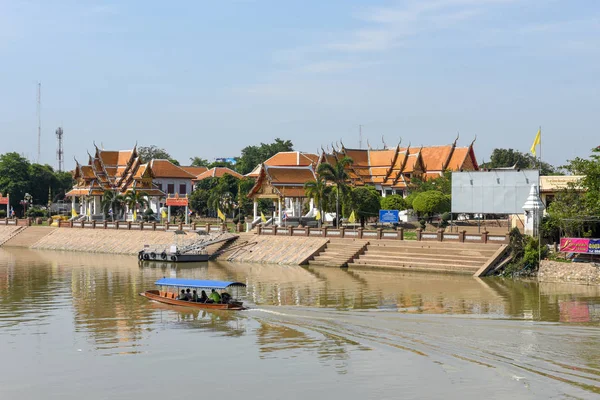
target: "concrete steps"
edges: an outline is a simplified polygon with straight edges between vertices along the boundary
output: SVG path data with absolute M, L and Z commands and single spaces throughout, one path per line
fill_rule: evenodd
M 24 229 L 27 227 L 21 226 L 1 226 L 0 229 L 0 246 L 1 246 L 19 233 Z
M 46 236 L 54 232 L 57 228 L 41 226 L 30 226 L 20 230 L 3 244 L 3 246 L 10 247 L 25 247 L 29 248 Z
M 347 239 L 330 239 L 324 250 L 309 261 L 309 265 L 323 265 L 339 267 L 345 267 L 364 251 L 369 242 L 367 240 Z
M 501 245 L 494 244 L 472 243 L 397 241 L 389 241 L 377 240 L 370 243 L 364 252 L 355 259 L 351 265 L 366 267 L 421 270 L 466 273 L 473 274 L 495 257 L 497 252 Z

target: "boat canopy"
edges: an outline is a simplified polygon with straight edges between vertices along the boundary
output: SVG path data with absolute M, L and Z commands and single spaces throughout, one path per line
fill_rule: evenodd
M 246 287 L 246 284 L 239 282 L 208 280 L 180 279 L 178 278 L 163 278 L 156 281 L 155 284 L 159 286 L 169 286 L 191 288 L 214 289 L 224 289 L 230 287 Z

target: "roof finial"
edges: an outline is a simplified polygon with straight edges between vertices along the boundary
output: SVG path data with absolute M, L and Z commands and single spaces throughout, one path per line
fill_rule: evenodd
M 384 150 L 385 149 L 387 149 L 387 144 L 385 142 L 383 134 L 381 138 L 382 140 Z
M 340 138 L 340 142 L 342 150 L 345 150 L 345 148 L 342 141 L 342 138 Z
M 453 144 L 453 147 L 455 147 L 457 143 L 458 139 L 459 141 L 460 134 L 458 130 L 457 132 L 457 136 Z
M 402 142 L 402 138 L 400 136 L 399 141 L 397 147 L 399 151 L 400 147 L 400 146 Z
M 369 142 L 369 140 L 367 137 L 367 146 L 369 150 L 372 150 L 372 148 Z

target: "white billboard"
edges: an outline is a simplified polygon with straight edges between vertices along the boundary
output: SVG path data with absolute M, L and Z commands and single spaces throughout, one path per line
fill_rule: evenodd
M 493 170 L 485 171 L 452 172 L 452 213 L 517 214 L 523 213 L 523 206 L 533 185 L 539 186 L 539 170 Z

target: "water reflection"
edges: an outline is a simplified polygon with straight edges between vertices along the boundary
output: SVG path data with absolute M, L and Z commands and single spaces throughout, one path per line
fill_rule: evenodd
M 481 368 L 502 370 L 501 376 L 514 376 L 515 368 L 595 393 L 600 379 L 600 332 L 600 287 L 506 279 L 476 279 L 468 276 L 418 273 L 398 271 L 303 267 L 257 264 L 207 263 L 181 265 L 139 264 L 135 257 L 0 248 L 0 333 L 6 340 L 0 341 L 0 352 L 11 352 L 13 362 L 31 347 L 59 358 L 75 348 L 94 355 L 141 354 L 167 360 L 166 349 L 180 348 L 179 357 L 191 366 L 210 351 L 245 361 L 245 369 L 237 371 L 240 377 L 253 367 L 256 360 L 274 361 L 292 359 L 304 376 L 315 372 L 313 363 L 333 372 L 338 378 L 358 372 L 357 365 L 368 374 L 361 385 L 381 377 L 380 360 L 390 362 L 384 374 L 397 368 L 397 363 L 408 363 L 398 371 L 406 375 L 413 372 L 413 364 L 432 372 L 439 367 L 455 375 L 457 359 L 464 371 L 470 371 L 469 363 Z M 248 286 L 237 293 L 251 309 L 244 312 L 210 311 L 168 306 L 149 301 L 138 295 L 163 276 L 242 281 Z M 500 382 L 494 375 L 483 381 L 486 385 Z M 204 335 L 202 340 L 190 339 L 189 332 Z M 485 370 L 476 369 L 474 375 L 486 374 Z M 198 343 L 204 346 L 199 354 Z

